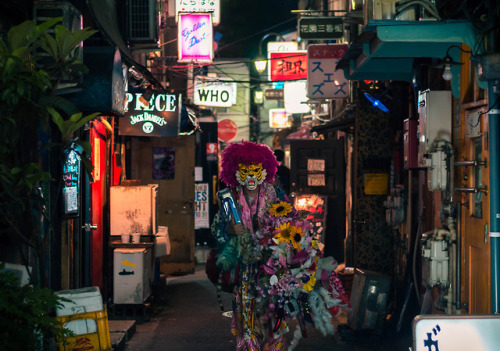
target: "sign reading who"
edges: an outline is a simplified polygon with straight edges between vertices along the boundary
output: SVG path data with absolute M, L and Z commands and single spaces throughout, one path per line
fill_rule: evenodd
M 193 100 L 195 105 L 219 107 L 229 107 L 236 104 L 236 84 L 231 78 L 214 78 L 203 76 L 196 76 L 194 83 L 194 96 Z
M 132 93 L 128 92 L 126 95 L 126 103 L 124 117 L 119 120 L 119 135 L 146 136 L 177 136 L 179 128 L 181 105 L 181 99 L 180 94 L 153 94 L 147 104 L 143 103 L 140 99 L 144 93 Z

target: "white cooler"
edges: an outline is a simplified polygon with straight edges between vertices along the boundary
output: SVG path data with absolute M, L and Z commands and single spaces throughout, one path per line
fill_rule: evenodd
M 150 295 L 151 291 L 151 275 L 152 267 L 151 249 L 141 248 L 115 248 L 114 253 L 113 295 L 113 302 L 116 304 L 141 304 L 145 302 Z

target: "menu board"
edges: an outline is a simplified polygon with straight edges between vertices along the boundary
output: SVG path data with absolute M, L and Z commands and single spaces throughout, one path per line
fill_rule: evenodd
M 63 180 L 63 195 L 64 213 L 68 215 L 79 215 L 80 179 L 81 157 L 74 149 L 68 149 L 65 153 L 65 161 L 63 167 L 63 172 L 62 176 Z

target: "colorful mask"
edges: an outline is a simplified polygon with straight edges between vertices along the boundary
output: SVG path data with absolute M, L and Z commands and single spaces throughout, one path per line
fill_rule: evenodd
M 262 166 L 262 162 L 257 164 L 253 164 L 247 165 L 243 164 L 239 164 L 239 168 L 236 174 L 236 178 L 241 185 L 247 187 L 248 190 L 252 190 L 256 189 L 258 185 L 262 184 L 266 178 L 267 172 Z

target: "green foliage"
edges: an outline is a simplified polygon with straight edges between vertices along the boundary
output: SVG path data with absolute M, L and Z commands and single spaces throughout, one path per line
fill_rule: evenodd
M 55 310 L 65 299 L 56 295 L 52 290 L 29 285 L 19 286 L 18 278 L 11 272 L 3 269 L 2 265 L 0 265 L 0 316 L 0 345 L 2 345 L 2 350 L 14 350 L 18 351 L 27 350 L 47 350 L 52 339 L 62 340 L 74 334 L 70 331 L 63 328 L 62 323 L 52 316 Z
M 37 25 L 34 21 L 26 21 L 10 29 L 5 41 L 0 37 L 0 241 L 16 246 L 23 252 L 27 246 L 34 250 L 40 266 L 41 285 L 45 287 L 44 276 L 43 241 L 48 239 L 49 235 L 42 233 L 42 221 L 49 221 L 54 208 L 48 208 L 48 200 L 42 196 L 40 189 L 49 181 L 60 182 L 59 175 L 51 175 L 49 167 L 40 161 L 49 153 L 62 161 L 65 148 L 80 144 L 87 153 L 81 156 L 87 171 L 91 173 L 90 149 L 87 143 L 79 140 L 78 131 L 99 113 L 83 116 L 73 103 L 56 94 L 60 81 L 70 79 L 88 71 L 76 53 L 81 47 L 81 42 L 97 32 L 87 28 L 73 32 L 60 25 L 61 18 L 56 18 Z M 52 198 L 50 203 L 54 205 L 60 204 Z M 48 33 L 51 28 L 53 34 Z

